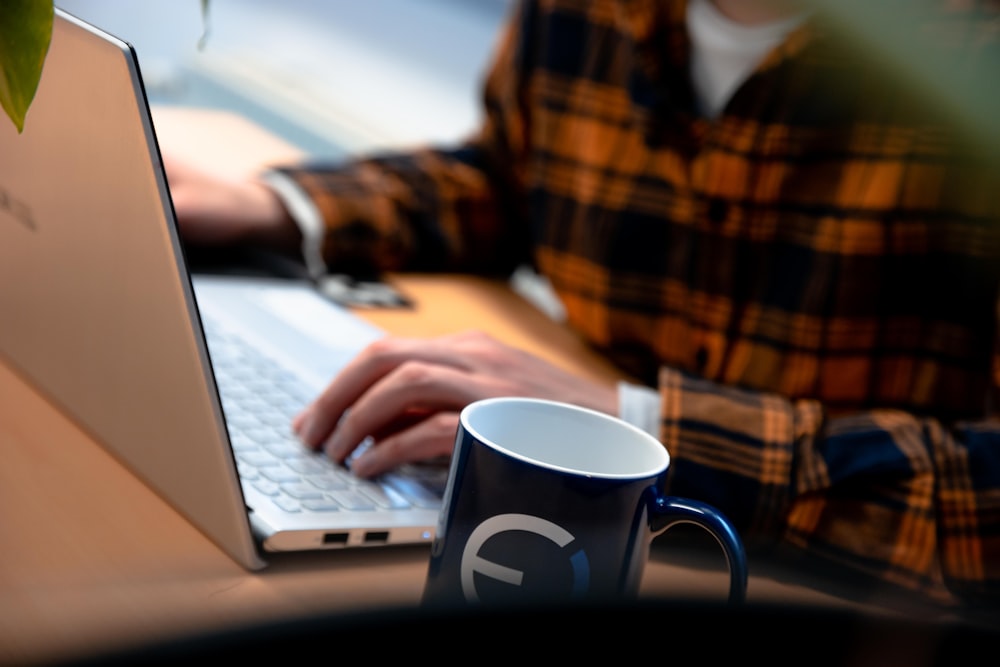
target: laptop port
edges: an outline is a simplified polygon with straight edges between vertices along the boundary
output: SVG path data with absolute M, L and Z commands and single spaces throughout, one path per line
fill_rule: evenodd
M 323 544 L 328 545 L 346 545 L 349 538 L 349 533 L 345 532 L 339 532 L 337 533 L 326 533 L 323 537 Z
M 389 531 L 370 531 L 365 534 L 364 539 L 364 544 L 383 544 L 387 542 L 389 537 Z

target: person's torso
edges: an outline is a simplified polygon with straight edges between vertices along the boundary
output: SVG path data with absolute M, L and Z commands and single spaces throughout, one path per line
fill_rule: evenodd
M 571 324 L 644 377 L 665 364 L 725 383 L 827 402 L 832 409 L 877 406 L 967 414 L 981 412 L 992 363 L 1000 245 L 1000 180 L 995 171 L 953 153 L 954 138 L 917 105 L 919 100 L 873 68 L 796 33 L 782 48 L 794 57 L 772 52 L 762 68 L 738 89 L 716 121 L 698 115 L 686 69 L 685 39 L 678 24 L 660 20 L 637 51 L 618 19 L 588 22 L 571 8 L 545 15 L 535 36 L 542 57 L 532 65 L 527 87 L 532 157 L 527 174 L 538 251 L 534 260 L 561 297 Z

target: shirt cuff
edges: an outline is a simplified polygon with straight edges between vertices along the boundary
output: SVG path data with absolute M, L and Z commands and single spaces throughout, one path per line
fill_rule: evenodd
M 261 174 L 261 180 L 274 191 L 285 206 L 289 214 L 300 230 L 302 237 L 301 253 L 303 261 L 310 276 L 315 280 L 327 273 L 327 266 L 322 255 L 322 244 L 324 229 L 322 216 L 312 201 L 293 179 L 282 173 L 271 170 Z
M 618 416 L 623 420 L 637 427 L 658 438 L 660 430 L 661 401 L 659 392 L 649 387 L 632 384 L 625 382 L 618 382 L 618 388 L 619 412 Z

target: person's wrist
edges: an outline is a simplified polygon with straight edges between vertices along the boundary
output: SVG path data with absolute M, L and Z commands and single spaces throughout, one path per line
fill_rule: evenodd
M 253 223 L 247 229 L 246 241 L 254 245 L 290 252 L 295 252 L 300 247 L 302 240 L 300 229 L 291 216 L 279 196 L 267 185 L 256 180 L 248 185 L 254 191 L 251 199 L 254 203 Z
M 652 388 L 622 381 L 617 384 L 618 416 L 622 419 L 657 437 L 659 436 L 660 416 L 660 396 L 658 391 Z

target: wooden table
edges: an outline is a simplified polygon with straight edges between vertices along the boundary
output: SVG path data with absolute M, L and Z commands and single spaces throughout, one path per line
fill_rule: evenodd
M 278 556 L 265 571 L 250 573 L 240 567 L 130 473 L 5 364 L 0 364 L 0 511 L 0 663 L 70 657 L 253 622 L 315 614 L 416 604 L 422 591 L 428 553 L 425 546 Z M 416 301 L 415 309 L 358 311 L 389 332 L 423 336 L 479 327 L 579 373 L 614 380 L 619 374 L 575 337 L 498 282 L 448 276 L 400 276 L 395 283 Z M 720 554 L 716 563 L 671 565 L 663 554 L 653 556 L 641 590 L 648 597 L 697 596 L 724 601 L 728 584 Z M 847 605 L 844 600 L 777 578 L 751 576 L 748 599 Z
M 253 623 L 332 613 L 416 605 L 422 591 L 428 556 L 427 546 L 269 556 L 270 566 L 257 573 L 246 572 L 127 470 L 0 359 L 0 576 L 0 663 L 18 663 L 70 658 Z M 589 378 L 616 380 L 621 375 L 574 336 L 511 291 L 506 283 L 452 276 L 406 275 L 391 280 L 417 304 L 414 309 L 358 311 L 387 332 L 413 336 L 429 336 L 478 327 Z M 161 144 L 215 154 L 220 167 L 237 175 L 254 161 L 295 159 L 297 152 L 229 114 L 192 115 L 184 110 L 164 110 L 155 116 Z M 655 547 L 640 593 L 647 598 L 694 597 L 724 601 L 728 584 L 721 552 L 676 564 L 671 551 Z M 852 602 L 770 572 L 756 572 L 752 567 L 747 601 L 850 606 Z

